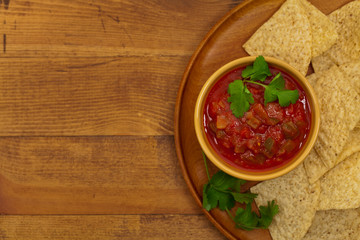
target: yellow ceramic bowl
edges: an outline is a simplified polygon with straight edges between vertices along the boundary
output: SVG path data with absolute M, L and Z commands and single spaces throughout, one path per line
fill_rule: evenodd
M 264 57 L 269 66 L 272 66 L 281 70 L 293 77 L 304 90 L 310 106 L 311 114 L 311 128 L 306 142 L 297 154 L 286 164 L 278 167 L 278 168 L 266 171 L 249 171 L 231 166 L 217 154 L 208 141 L 204 128 L 203 121 L 204 106 L 209 92 L 216 82 L 226 73 L 236 68 L 253 64 L 255 60 L 256 56 L 251 56 L 235 60 L 223 66 L 214 73 L 206 82 L 202 88 L 198 96 L 195 108 L 194 121 L 196 134 L 202 149 L 211 162 L 215 164 L 220 169 L 228 174 L 241 179 L 253 181 L 261 181 L 278 177 L 287 173 L 292 170 L 300 164 L 301 164 L 312 148 L 316 140 L 318 134 L 320 121 L 320 114 L 319 105 L 313 89 L 304 76 L 299 72 L 288 64 L 280 60 L 270 57 Z

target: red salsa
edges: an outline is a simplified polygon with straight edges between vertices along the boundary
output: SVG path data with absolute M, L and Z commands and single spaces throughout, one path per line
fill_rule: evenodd
M 273 67 L 269 66 L 270 71 L 273 75 L 265 80 L 264 84 L 269 84 L 274 77 L 280 72 L 285 81 L 285 88 L 291 90 L 297 89 L 299 93 L 299 98 L 295 104 L 291 104 L 286 107 L 281 107 L 278 101 L 272 102 L 264 105 L 264 87 L 251 83 L 245 83 L 248 89 L 253 94 L 254 102 L 250 108 L 242 117 L 238 118 L 234 116 L 230 108 L 228 89 L 229 84 L 238 79 L 242 79 L 241 74 L 245 67 L 238 68 L 229 72 L 219 79 L 210 91 L 205 103 L 204 114 L 204 124 L 206 133 L 208 140 L 217 153 L 225 159 L 230 164 L 239 168 L 256 171 L 269 170 L 280 166 L 291 160 L 299 151 L 304 144 L 309 133 L 311 115 L 310 108 L 303 89 L 291 76 L 280 70 Z

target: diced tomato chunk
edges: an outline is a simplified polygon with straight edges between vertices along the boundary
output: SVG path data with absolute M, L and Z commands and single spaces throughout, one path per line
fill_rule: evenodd
M 307 127 L 307 126 L 306 122 L 302 120 L 299 120 L 295 122 L 296 126 L 300 129 L 303 129 Z
M 255 117 L 253 117 L 249 119 L 245 122 L 251 127 L 251 128 L 256 129 L 262 124 L 260 120 L 259 120 Z
M 226 116 L 224 115 L 218 115 L 217 118 L 216 123 L 216 127 L 219 129 L 225 129 L 229 122 Z
M 261 164 L 263 164 L 266 160 L 266 156 L 261 153 L 259 153 L 255 155 L 255 157 L 256 163 Z
M 240 134 L 240 135 L 242 138 L 246 138 L 246 139 L 250 138 L 252 134 L 251 135 L 251 131 L 249 127 L 245 126 L 241 129 Z
M 216 133 L 216 137 L 220 139 L 222 139 L 227 136 L 225 131 L 221 130 L 217 130 Z
M 276 119 L 277 119 L 279 123 L 279 121 L 283 120 L 284 116 L 284 111 L 280 104 L 275 102 L 270 102 L 272 103 L 267 103 L 267 106 L 266 104 L 265 109 L 269 117 L 269 118 Z
M 267 125 L 262 125 L 257 129 L 256 133 L 258 133 L 263 134 L 267 131 L 268 127 Z
M 245 114 L 245 118 L 247 119 L 246 122 L 251 128 L 256 129 L 262 124 L 262 122 L 254 116 L 254 114 L 250 111 Z
M 220 100 L 218 103 L 218 106 L 219 104 L 220 108 L 225 109 L 226 107 L 226 102 L 225 104 L 223 100 Z
M 253 162 L 254 162 L 255 158 L 253 153 L 252 152 L 248 150 L 249 151 L 247 151 L 243 154 L 241 156 L 244 161 Z
M 284 122 L 281 126 L 282 131 L 284 134 L 285 138 L 289 138 L 292 139 L 296 138 L 299 134 L 300 133 L 298 128 L 293 122 L 289 121 L 288 122 Z
M 273 126 L 269 127 L 268 134 L 271 137 L 277 142 L 279 142 L 283 140 L 284 138 L 284 136 L 282 132 L 281 127 L 277 125 L 278 126 Z
M 254 103 L 252 110 L 254 111 L 255 115 L 259 117 L 263 122 L 267 122 L 266 121 L 269 117 L 262 104 L 258 103 L 256 103 L 255 105 Z
M 273 138 L 269 137 L 265 140 L 264 145 L 264 147 L 270 152 L 275 152 L 276 147 L 276 143 Z
M 294 111 L 294 109 L 293 104 L 290 104 L 289 106 L 285 108 L 285 113 L 288 115 L 292 115 Z
M 306 118 L 305 117 L 304 113 L 302 109 L 302 104 L 298 102 L 295 104 L 294 105 L 294 118 L 293 116 L 294 121 L 302 121 Z
M 255 136 L 247 141 L 247 147 L 255 153 L 258 153 L 260 151 L 262 139 L 260 135 L 255 135 Z
M 217 129 L 216 124 L 214 121 L 212 121 L 209 123 L 209 127 L 212 132 L 216 133 Z
M 220 143 L 226 148 L 230 149 L 232 145 L 230 140 L 228 136 L 226 135 L 221 139 Z
M 282 155 L 286 153 L 290 153 L 292 151 L 296 148 L 296 144 L 293 140 L 287 139 L 282 145 L 279 150 L 277 155 Z
M 236 144 L 234 148 L 234 152 L 237 153 L 243 153 L 247 150 L 246 141 L 241 141 L 241 142 Z

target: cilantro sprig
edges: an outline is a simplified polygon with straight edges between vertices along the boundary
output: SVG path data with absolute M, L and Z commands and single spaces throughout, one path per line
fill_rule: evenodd
M 256 84 L 264 87 L 265 88 L 264 97 L 264 103 L 265 105 L 270 102 L 275 102 L 273 101 L 279 100 L 279 102 L 280 106 L 285 107 L 289 106 L 290 102 L 294 104 L 298 100 L 299 96 L 298 90 L 291 90 L 285 89 L 285 81 L 279 72 L 268 85 L 263 84 L 258 82 L 247 80 L 243 81 L 246 82 Z
M 229 175 L 222 171 L 219 171 L 210 178 L 206 162 L 206 157 L 203 152 L 204 163 L 205 162 L 206 171 L 208 175 L 209 181 L 203 188 L 203 207 L 208 211 L 214 208 L 218 207 L 222 210 L 230 209 L 234 207 L 235 202 L 246 203 L 251 203 L 257 195 L 249 193 L 240 193 L 240 187 L 247 181 L 235 178 Z
M 270 225 L 274 216 L 278 213 L 279 209 L 278 205 L 276 205 L 274 200 L 270 202 L 268 201 L 268 206 L 260 206 L 259 209 L 261 218 L 256 213 L 252 211 L 251 204 L 247 204 L 245 208 L 239 208 L 237 209 L 235 217 L 234 218 L 228 210 L 228 213 L 235 223 L 237 228 L 241 228 L 248 231 L 256 229 L 267 229 Z
M 206 172 L 209 180 L 210 181 L 203 186 L 203 208 L 209 211 L 214 208 L 219 207 L 220 210 L 226 211 L 232 220 L 234 221 L 237 228 L 241 228 L 245 230 L 250 230 L 262 228 L 267 229 L 271 223 L 274 216 L 278 213 L 279 209 L 274 200 L 272 202 L 268 202 L 268 206 L 259 206 L 260 217 L 251 209 L 251 204 L 258 195 L 249 192 L 241 193 L 240 191 L 241 185 L 247 182 L 244 180 L 235 178 L 222 171 L 219 171 L 210 178 L 210 176 L 205 155 L 203 152 L 203 156 Z M 246 208 L 238 208 L 234 217 L 229 211 L 234 207 L 236 202 L 242 203 L 246 204 Z
M 263 56 L 258 56 L 255 60 L 253 64 L 248 66 L 243 70 L 242 74 L 243 80 L 236 80 L 229 84 L 228 91 L 229 95 L 228 102 L 230 102 L 230 108 L 236 117 L 241 117 L 250 109 L 250 105 L 254 103 L 253 97 L 251 93 L 248 89 L 245 83 L 251 83 L 259 85 L 265 88 L 264 97 L 264 103 L 265 105 L 270 102 L 279 101 L 280 106 L 285 107 L 289 106 L 291 102 L 293 105 L 298 100 L 299 96 L 298 90 L 289 90 L 285 88 L 285 81 L 280 73 L 276 75 L 268 85 L 259 82 L 264 82 L 266 78 L 272 76 L 268 66 Z
M 254 100 L 252 95 L 245 85 L 242 80 L 235 80 L 235 81 L 229 84 L 228 93 L 229 91 L 230 96 L 228 99 L 229 102 L 231 102 L 230 107 L 233 113 L 237 118 L 244 115 L 244 113 L 248 111 L 250 107 L 250 104 L 254 104 Z
M 260 56 L 257 57 L 253 64 L 248 66 L 243 70 L 242 75 L 243 78 L 250 78 L 250 80 L 260 80 L 261 82 L 265 81 L 266 78 L 272 75 L 269 69 L 267 62 L 266 62 L 264 57 L 260 55 Z

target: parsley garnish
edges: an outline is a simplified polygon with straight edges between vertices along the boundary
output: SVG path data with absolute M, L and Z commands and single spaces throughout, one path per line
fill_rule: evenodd
M 268 85 L 256 81 L 258 80 L 262 82 L 271 75 L 268 65 L 265 60 L 263 56 L 258 56 L 255 60 L 252 66 L 250 65 L 245 68 L 242 73 L 242 77 L 246 80 L 236 80 L 229 84 L 228 91 L 230 95 L 227 102 L 231 102 L 230 107 L 233 113 L 237 117 L 242 117 L 250 108 L 250 104 L 253 104 L 254 102 L 252 95 L 243 82 L 250 83 L 259 85 L 265 88 L 264 97 L 264 103 L 265 105 L 270 102 L 279 101 L 280 106 L 285 107 L 289 106 L 290 102 L 294 104 L 298 100 L 299 96 L 298 90 L 289 90 L 285 88 L 285 81 L 280 73 L 276 75 Z
M 203 157 L 209 182 L 204 185 L 203 190 L 203 207 L 208 211 L 217 207 L 223 211 L 227 211 L 232 220 L 235 222 L 236 227 L 246 230 L 251 230 L 259 228 L 268 228 L 271 223 L 274 216 L 278 213 L 279 209 L 274 200 L 266 206 L 260 206 L 259 209 L 261 216 L 259 217 L 256 213 L 251 210 L 251 203 L 258 195 L 248 192 L 244 193 L 240 193 L 240 187 L 247 181 L 235 178 L 222 171 L 218 171 L 211 179 L 210 176 L 205 155 L 203 152 Z M 246 204 L 246 209 L 238 208 L 234 218 L 230 212 L 230 210 L 235 206 L 235 202 L 243 203 Z

